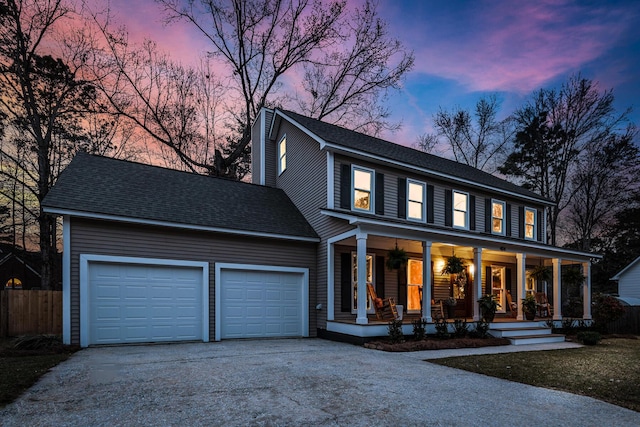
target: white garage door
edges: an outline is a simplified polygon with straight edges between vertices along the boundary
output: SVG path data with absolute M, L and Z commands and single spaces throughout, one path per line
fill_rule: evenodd
M 220 338 L 291 337 L 308 335 L 304 328 L 305 311 L 303 300 L 304 277 L 302 273 L 296 273 L 272 271 L 238 270 L 221 270 L 220 279 Z
M 89 264 L 89 307 L 88 311 L 89 333 L 89 344 L 135 343 L 144 342 L 161 342 L 191 340 L 203 340 L 203 311 L 202 268 L 96 262 Z

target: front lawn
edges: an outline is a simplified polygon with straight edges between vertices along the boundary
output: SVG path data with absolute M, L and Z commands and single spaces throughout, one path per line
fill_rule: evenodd
M 429 362 L 517 382 L 589 396 L 640 412 L 640 340 L 627 338 L 609 338 L 602 340 L 600 344 L 575 349 L 523 352 L 473 356 L 455 357 L 431 360 Z
M 77 348 L 54 343 L 46 343 L 44 339 L 39 343 L 32 343 L 31 348 L 15 349 L 15 339 L 0 339 L 0 409 L 12 402 L 17 398 L 27 389 L 36 383 L 38 379 L 53 367 L 70 357 Z

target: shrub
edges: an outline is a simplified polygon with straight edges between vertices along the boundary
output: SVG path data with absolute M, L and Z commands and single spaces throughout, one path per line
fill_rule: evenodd
M 448 323 L 442 318 L 435 319 L 435 321 L 436 337 L 444 339 L 450 337 L 450 335 L 448 331 Z
M 453 333 L 454 337 L 459 338 L 464 338 L 468 333 L 468 327 L 466 319 L 455 319 L 454 322 L 453 326 L 454 330 Z
M 562 309 L 562 313 L 564 317 L 575 318 L 581 318 L 583 315 L 583 299 L 580 297 L 569 297 L 563 304 Z
M 482 320 L 476 322 L 474 330 L 473 330 L 468 334 L 472 337 L 477 338 L 488 338 L 489 323 Z
M 62 340 L 60 336 L 56 335 L 37 335 L 35 336 L 23 336 L 16 338 L 13 342 L 13 348 L 17 350 L 54 350 L 62 347 Z
M 420 319 L 416 319 L 412 321 L 413 331 L 413 336 L 414 340 L 419 341 L 424 339 L 425 337 L 426 327 L 427 321 L 421 318 Z
M 586 345 L 596 345 L 601 339 L 601 334 L 595 331 L 582 331 L 577 334 L 577 339 Z
M 391 320 L 388 325 L 388 331 L 389 339 L 391 343 L 400 343 L 404 342 L 404 336 L 402 330 L 402 320 Z
M 602 332 L 606 332 L 607 328 L 607 323 L 615 321 L 619 319 L 624 315 L 625 311 L 624 307 L 620 301 L 616 298 L 608 295 L 596 294 L 592 301 L 592 315 L 595 323 L 595 327 Z

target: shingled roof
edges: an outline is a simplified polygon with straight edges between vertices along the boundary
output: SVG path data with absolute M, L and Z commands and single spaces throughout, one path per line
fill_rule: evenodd
M 63 172 L 42 203 L 46 211 L 57 213 L 69 211 L 88 216 L 102 215 L 186 225 L 196 227 L 223 229 L 241 233 L 246 232 L 316 239 L 317 234 L 284 192 L 279 189 L 206 176 L 137 163 L 79 153 Z
M 323 140 L 328 143 L 410 165 L 462 180 L 513 193 L 545 202 L 551 202 L 538 194 L 490 174 L 470 166 L 411 148 L 337 126 L 304 116 L 294 112 L 285 110 L 276 110 L 283 115 L 298 123 Z

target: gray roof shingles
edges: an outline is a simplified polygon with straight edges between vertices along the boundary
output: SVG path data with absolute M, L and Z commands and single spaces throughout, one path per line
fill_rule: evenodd
M 303 126 L 326 142 L 378 156 L 403 163 L 479 184 L 548 202 L 545 198 L 536 193 L 480 170 L 467 165 L 384 140 L 307 117 L 291 111 L 278 110 L 283 114 Z
M 64 210 L 181 224 L 191 226 L 220 228 L 240 232 L 244 231 L 305 238 L 317 238 L 317 234 L 284 192 L 280 189 L 200 175 L 148 165 L 79 153 L 61 175 L 44 200 L 43 205 L 46 209 Z

